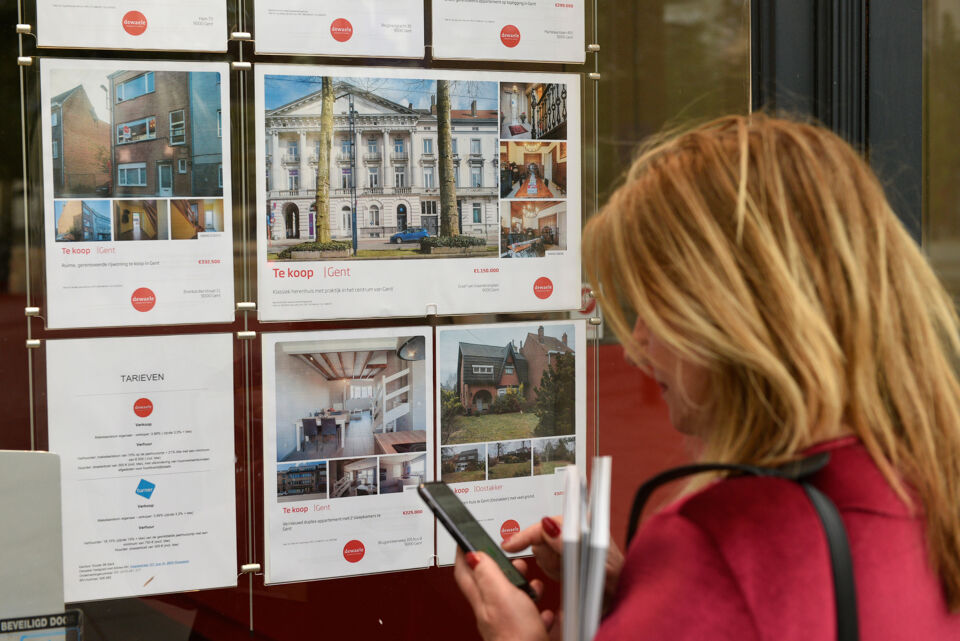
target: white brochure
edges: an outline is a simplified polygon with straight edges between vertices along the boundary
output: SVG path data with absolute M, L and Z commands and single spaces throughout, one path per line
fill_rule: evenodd
M 419 484 L 432 479 L 433 441 L 432 333 L 429 327 L 262 334 L 265 563 L 266 584 L 428 567 L 433 562 L 433 518 L 416 491 Z
M 256 72 L 258 311 L 260 320 L 293 320 L 559 310 L 580 307 L 580 79 L 578 75 L 274 65 L 258 65 Z M 325 101 L 333 118 L 323 122 Z
M 231 334 L 54 340 L 46 341 L 49 448 L 61 457 L 65 600 L 73 602 L 235 586 L 237 573 L 234 462 L 233 344 Z
M 435 58 L 583 63 L 585 59 L 585 0 L 531 0 L 515 1 L 493 0 L 432 0 L 433 30 L 433 54 Z
M 227 50 L 227 4 L 225 0 L 114 0 L 107 2 L 100 0 L 37 0 L 37 34 L 39 47 L 72 47 L 106 49 L 149 50 L 172 50 L 222 52 Z
M 584 321 L 545 321 L 539 322 L 449 326 L 437 329 L 437 410 L 440 440 L 437 450 L 437 467 L 441 481 L 447 482 L 495 541 L 500 541 L 550 515 L 560 514 L 567 466 L 585 463 L 586 405 L 586 342 Z M 439 564 L 453 563 L 457 544 L 446 532 L 438 529 L 437 551 Z
M 255 47 L 257 53 L 420 58 L 424 57 L 424 16 L 422 0 L 327 0 L 320 2 L 313 0 L 255 0 Z
M 49 328 L 227 322 L 234 318 L 234 292 L 229 123 L 229 69 L 226 64 L 42 59 L 41 65 L 44 226 L 47 297 L 44 313 Z

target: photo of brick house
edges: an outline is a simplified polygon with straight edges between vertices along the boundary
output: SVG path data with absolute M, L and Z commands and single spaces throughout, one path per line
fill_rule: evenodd
M 466 329 L 451 328 L 438 333 L 438 375 L 440 382 L 440 428 L 442 444 L 485 442 L 504 439 L 519 439 L 537 436 L 556 436 L 573 433 L 574 427 L 576 353 L 573 347 L 574 325 L 562 323 L 545 323 L 534 325 L 514 324 Z
M 109 123 L 100 119 L 83 85 L 76 85 L 51 99 L 51 158 L 53 166 L 53 184 L 55 197 L 106 195 L 110 176 L 111 141 Z

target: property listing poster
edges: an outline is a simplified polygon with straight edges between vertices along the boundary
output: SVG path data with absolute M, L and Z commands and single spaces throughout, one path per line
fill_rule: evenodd
M 440 440 L 437 450 L 437 467 L 441 479 L 455 491 L 492 538 L 498 542 L 549 515 L 561 512 L 565 466 L 585 463 L 586 395 L 586 342 L 584 321 L 568 321 L 451 326 L 437 329 L 437 410 Z M 455 540 L 438 527 L 437 552 L 440 564 L 453 563 L 456 549 Z
M 433 54 L 435 58 L 583 63 L 585 59 L 585 6 L 583 0 L 432 0 L 433 36 Z
M 422 0 L 327 0 L 323 2 L 312 0 L 257 0 L 255 4 L 255 45 L 257 53 L 420 58 L 424 57 L 424 6 Z
M 416 491 L 419 484 L 432 479 L 433 439 L 432 333 L 429 326 L 364 330 L 262 334 L 264 493 L 266 567 L 265 580 L 267 584 L 426 567 L 433 562 L 433 518 Z
M 573 74 L 544 74 L 260 65 L 256 69 L 257 219 L 259 296 L 258 311 L 261 320 L 323 319 L 576 309 L 580 304 L 580 77 Z
M 46 321 L 49 328 L 225 322 L 233 319 L 234 293 L 231 207 L 228 68 L 227 64 L 76 60 L 41 60 L 45 248 L 47 295 Z
M 65 600 L 73 602 L 231 586 L 236 585 L 237 567 L 234 472 L 233 347 L 231 334 L 53 340 L 47 342 L 47 383 L 50 450 L 61 456 L 64 583 Z
M 104 49 L 150 50 L 174 50 L 220 52 L 227 50 L 227 2 L 222 0 L 64 0 L 36 0 L 38 45 L 42 47 L 74 47 Z

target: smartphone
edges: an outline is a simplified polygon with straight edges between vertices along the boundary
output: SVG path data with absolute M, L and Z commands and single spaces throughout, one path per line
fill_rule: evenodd
M 448 486 L 442 482 L 430 482 L 419 485 L 418 492 L 442 524 L 465 552 L 483 551 L 494 560 L 512 584 L 523 591 L 534 600 L 537 600 L 537 595 L 525 578 L 512 564 L 508 558 L 472 515 L 467 508 Z

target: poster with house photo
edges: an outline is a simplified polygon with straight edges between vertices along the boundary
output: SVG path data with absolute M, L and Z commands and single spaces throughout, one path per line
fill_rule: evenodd
M 580 78 L 576 75 L 277 65 L 256 66 L 258 313 L 261 320 L 323 319 L 576 309 L 580 303 Z
M 558 498 L 563 489 L 563 470 L 570 464 L 585 464 L 586 394 L 586 323 L 574 320 L 474 325 L 459 325 L 437 328 L 437 413 L 439 424 L 437 454 L 438 479 L 450 484 L 496 542 L 532 524 L 544 516 L 557 513 L 561 506 Z M 438 532 L 437 551 L 440 563 L 453 563 L 456 543 L 443 531 Z
M 231 214 L 228 65 L 224 64 L 43 59 L 41 65 L 44 224 L 47 298 L 43 314 L 50 328 L 226 322 L 234 318 L 233 244 Z
M 415 491 L 419 484 L 432 479 L 433 441 L 433 366 L 432 333 L 429 326 L 365 330 L 265 333 L 262 338 L 263 390 L 264 513 L 266 550 L 265 583 L 277 583 L 426 567 L 433 562 L 433 518 Z

